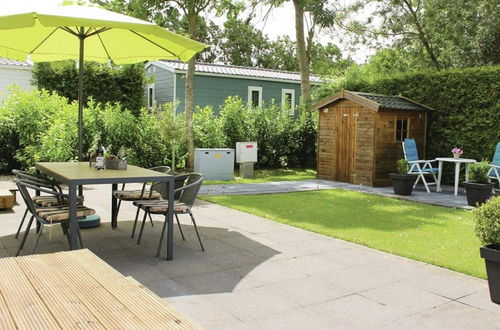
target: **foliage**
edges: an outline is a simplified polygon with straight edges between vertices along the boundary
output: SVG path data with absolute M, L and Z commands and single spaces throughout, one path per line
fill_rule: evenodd
M 143 105 L 145 78 L 143 65 L 139 64 L 120 66 L 109 66 L 92 62 L 85 62 L 84 71 L 84 101 L 91 97 L 98 103 L 118 102 L 125 108 L 138 111 Z M 65 97 L 71 101 L 78 100 L 78 71 L 74 61 L 62 61 L 53 63 L 36 63 L 33 72 L 33 79 L 35 84 L 41 89 L 45 89 L 49 91 L 56 92 L 61 96 Z
M 239 98 L 230 96 L 222 107 L 220 117 L 215 116 L 211 107 L 198 108 L 194 115 L 194 131 L 196 146 L 201 148 L 224 147 L 234 148 L 237 141 L 257 141 L 259 145 L 259 167 L 313 167 L 315 160 L 315 116 L 310 113 L 299 118 L 293 118 L 289 113 L 273 104 L 261 108 L 251 109 Z M 5 172 L 15 168 L 28 168 L 38 161 L 68 161 L 76 159 L 77 130 L 77 102 L 67 103 L 68 99 L 46 91 L 21 92 L 15 89 L 0 110 L 0 130 L 2 143 L 0 147 L 0 171 Z M 110 153 L 114 155 L 123 144 L 126 149 L 126 157 L 129 164 L 145 167 L 164 165 L 184 169 L 187 159 L 187 151 L 184 118 L 182 114 L 173 117 L 174 104 L 168 104 L 159 109 L 153 110 L 141 109 L 138 116 L 134 116 L 128 109 L 124 109 L 118 104 L 102 104 L 90 99 L 84 109 L 84 145 L 85 157 L 95 151 L 98 146 L 111 146 Z M 173 151 L 176 156 L 171 158 Z
M 476 183 L 489 183 L 489 180 L 488 173 L 490 169 L 490 164 L 488 161 L 484 160 L 482 161 L 477 163 L 473 163 L 469 165 L 469 182 Z
M 476 223 L 475 230 L 477 236 L 483 244 L 500 244 L 500 197 L 494 197 L 486 203 L 485 203 L 473 211 L 473 216 Z
M 398 174 L 403 175 L 407 174 L 408 172 L 408 163 L 406 159 L 400 159 L 396 161 L 396 166 Z
M 430 159 L 450 154 L 450 147 L 459 146 L 466 151 L 465 157 L 476 159 L 491 159 L 496 144 L 500 139 L 500 132 L 496 125 L 500 108 L 500 65 L 490 67 L 444 70 L 437 72 L 425 71 L 384 76 L 378 79 L 365 80 L 362 75 L 347 76 L 346 78 L 333 80 L 323 85 L 316 92 L 316 98 L 326 97 L 342 89 L 392 95 L 403 95 L 435 109 L 429 116 L 427 131 L 427 145 L 425 158 Z
M 470 211 L 446 208 L 340 189 L 321 191 L 263 195 L 203 196 L 203 199 L 236 209 L 324 235 L 337 238 L 398 255 L 443 267 L 482 278 L 486 277 L 484 264 L 478 256 L 477 247 L 480 243 L 474 233 L 474 224 Z
M 365 12 L 346 24 L 351 35 L 369 45 L 384 48 L 390 47 L 407 55 L 408 60 L 418 65 L 409 69 L 416 69 L 427 66 L 431 66 L 438 69 L 454 67 L 458 68 L 496 64 L 500 64 L 500 51 L 498 47 L 500 36 L 500 17 L 497 3 L 489 0 L 478 0 L 474 1 L 464 0 L 364 0 L 357 9 Z M 364 21 L 358 18 L 365 17 Z

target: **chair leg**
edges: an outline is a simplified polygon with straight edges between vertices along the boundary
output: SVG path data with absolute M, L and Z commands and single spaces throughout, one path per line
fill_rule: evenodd
M 422 181 L 426 189 L 427 193 L 430 193 L 431 192 L 429 188 L 424 174 L 421 174 Z
M 202 251 L 205 251 L 204 247 L 201 240 L 197 227 L 194 217 L 191 211 L 189 209 L 189 214 L 192 220 L 195 230 L 196 233 L 201 247 Z
M 28 212 L 28 209 L 26 209 L 23 216 L 20 224 L 17 230 L 15 237 L 17 239 L 19 235 L 23 225 Z
M 77 235 L 78 233 L 78 239 L 80 244 L 80 248 L 82 249 L 84 248 L 82 238 L 80 229 L 78 227 Z
M 154 227 L 153 219 L 152 218 L 150 213 L 148 213 L 151 224 L 152 227 Z
M 141 244 L 140 243 L 142 236 L 144 228 L 144 227 L 148 213 L 148 212 L 146 209 L 145 212 L 142 223 L 141 222 L 141 226 L 138 239 L 137 242 L 137 244 Z
M 34 216 L 32 215 L 29 221 L 26 229 L 19 247 L 17 252 L 16 255 L 17 256 L 19 256 L 20 253 L 23 248 L 30 230 L 34 219 Z
M 38 245 L 42 232 L 43 232 L 44 224 L 41 223 L 39 229 L 38 234 L 37 232 L 37 236 L 32 252 L 32 254 L 35 254 L 36 249 Z
M 69 224 L 65 222 L 62 222 L 61 225 L 63 229 L 64 235 L 66 235 L 69 246 L 71 246 L 69 231 Z
M 156 258 L 157 257 L 161 256 L 160 255 L 163 242 L 163 241 L 165 238 L 165 233 L 168 221 L 167 220 L 167 216 L 165 216 L 164 224 L 163 225 L 160 239 L 159 244 L 157 250 Z
M 136 228 L 139 214 L 140 210 L 140 207 L 137 207 L 136 215 L 135 218 L 132 232 L 131 237 L 132 238 L 134 238 Z
M 183 240 L 184 241 L 185 241 L 185 237 L 183 233 L 179 219 L 177 214 L 175 213 L 174 213 L 178 226 L 179 230 L 181 234 L 181 236 Z

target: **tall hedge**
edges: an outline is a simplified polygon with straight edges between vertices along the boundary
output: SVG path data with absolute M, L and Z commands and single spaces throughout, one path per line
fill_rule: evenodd
M 451 148 L 456 146 L 464 149 L 464 157 L 480 160 L 485 159 L 491 160 L 496 145 L 500 140 L 500 131 L 498 124 L 500 117 L 500 66 L 492 66 L 431 72 L 433 71 L 397 75 L 367 82 L 361 78 L 349 80 L 323 87 L 320 96 L 324 96 L 338 91 L 343 88 L 350 90 L 392 95 L 403 95 L 435 109 L 431 114 L 428 122 L 427 135 L 427 158 L 432 158 L 440 156 L 451 156 Z
M 134 115 L 139 115 L 140 108 L 143 106 L 145 81 L 144 68 L 142 64 L 127 65 L 121 66 L 111 66 L 90 62 L 85 62 L 84 71 L 84 100 L 88 100 L 90 97 L 98 103 L 120 103 L 123 109 L 131 109 Z M 40 89 L 45 89 L 73 101 L 78 100 L 78 70 L 74 61 L 61 61 L 63 62 L 45 63 L 36 63 L 33 73 L 33 82 Z

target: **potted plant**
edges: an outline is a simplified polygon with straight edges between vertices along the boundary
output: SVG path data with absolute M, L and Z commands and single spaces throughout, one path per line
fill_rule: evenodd
M 391 179 L 395 194 L 400 195 L 411 195 L 415 181 L 416 181 L 417 175 L 408 173 L 408 162 L 404 159 L 400 159 L 396 161 L 397 173 L 390 173 L 389 175 Z
M 490 169 L 490 165 L 488 161 L 483 160 L 482 162 L 474 163 L 469 165 L 469 181 L 464 183 L 464 188 L 465 186 L 468 205 L 472 206 L 476 206 L 480 205 L 484 203 L 492 197 L 494 184 L 489 182 L 488 173 Z
M 459 157 L 463 154 L 463 150 L 457 147 L 454 147 L 451 151 L 455 159 L 456 158 L 461 158 Z
M 472 213 L 475 221 L 475 231 L 477 236 L 485 246 L 480 248 L 480 255 L 485 261 L 491 301 L 500 305 L 500 197 L 495 197 L 475 210 Z

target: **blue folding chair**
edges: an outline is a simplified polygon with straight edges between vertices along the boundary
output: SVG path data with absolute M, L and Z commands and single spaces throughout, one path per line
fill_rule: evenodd
M 491 166 L 490 170 L 488 174 L 490 180 L 496 180 L 500 183 L 500 142 L 496 144 L 496 149 L 494 154 L 493 159 L 490 165 Z
M 404 156 L 410 166 L 408 173 L 413 174 L 418 174 L 418 178 L 415 182 L 415 187 L 421 179 L 425 187 L 427 192 L 429 193 L 431 192 L 429 188 L 430 185 L 437 185 L 437 179 L 436 175 L 439 171 L 438 167 L 433 167 L 432 164 L 436 160 L 421 160 L 419 157 L 415 139 L 406 138 L 402 143 L 403 150 Z M 430 175 L 435 182 L 427 182 L 425 175 Z

